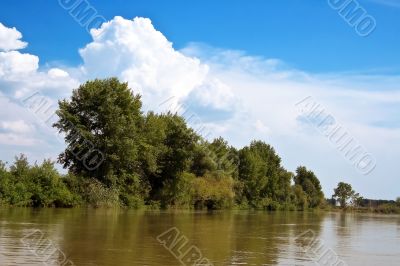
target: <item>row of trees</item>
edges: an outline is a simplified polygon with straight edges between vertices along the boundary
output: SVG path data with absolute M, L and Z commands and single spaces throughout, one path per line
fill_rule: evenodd
M 345 209 L 349 207 L 353 209 L 354 208 L 361 211 L 366 210 L 381 213 L 400 213 L 400 197 L 395 200 L 397 201 L 389 200 L 376 200 L 366 199 L 362 197 L 359 193 L 355 192 L 350 184 L 342 182 L 339 182 L 337 186 L 334 190 L 330 203 L 335 206 L 339 204 L 341 208 Z
M 68 192 L 68 201 L 62 201 L 56 196 L 46 201 L 36 200 L 32 193 L 25 194 L 23 202 L 12 198 L 5 191 L 8 185 L 0 185 L 0 197 L 9 204 L 41 206 L 56 205 L 73 205 L 85 203 L 96 205 L 120 205 L 130 207 L 139 207 L 143 205 L 162 207 L 208 208 L 213 209 L 237 207 L 275 210 L 280 209 L 301 209 L 318 207 L 325 201 L 319 180 L 312 171 L 300 166 L 294 174 L 286 170 L 281 164 L 281 159 L 271 146 L 261 141 L 253 141 L 241 150 L 231 146 L 221 137 L 208 142 L 189 127 L 183 117 L 171 112 L 158 114 L 153 112 L 143 113 L 140 96 L 132 93 L 127 84 L 112 78 L 110 79 L 89 81 L 74 90 L 71 99 L 60 101 L 57 113 L 59 120 L 54 125 L 65 137 L 67 147 L 58 160 L 69 170 L 69 174 L 61 178 L 56 172 L 51 162 L 46 161 L 41 165 L 28 166 L 30 172 L 34 169 L 51 168 L 52 180 L 60 186 L 59 190 Z M 14 170 L 25 158 L 19 158 L 9 171 L 3 166 L 0 178 L 2 183 L 6 180 L 17 180 L 21 177 Z M 35 183 L 35 176 L 29 178 Z

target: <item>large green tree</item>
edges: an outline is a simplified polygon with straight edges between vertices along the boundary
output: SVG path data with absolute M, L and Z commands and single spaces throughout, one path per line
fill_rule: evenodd
M 301 166 L 296 169 L 296 174 L 294 178 L 295 185 L 299 186 L 297 190 L 300 186 L 307 196 L 307 200 L 308 206 L 313 208 L 318 207 L 322 203 L 324 199 L 324 195 L 322 191 L 322 186 L 321 188 L 320 182 L 314 173 L 303 166 Z
M 271 204 L 281 202 L 285 202 L 289 197 L 291 175 L 280 165 L 281 159 L 275 152 L 275 150 L 269 145 L 261 141 L 252 141 L 249 147 L 245 147 L 239 151 L 239 158 L 240 162 L 239 167 L 239 179 L 243 186 L 243 192 L 245 197 L 252 207 L 271 208 Z
M 234 178 L 238 178 L 238 170 L 239 160 L 238 151 L 233 147 L 228 144 L 228 142 L 221 137 L 219 137 L 210 142 L 206 141 L 199 142 L 196 147 L 195 156 L 192 166 L 192 171 L 198 176 L 202 176 L 208 172 L 218 171 L 223 174 L 232 176 Z
M 73 91 L 72 96 L 69 100 L 63 100 L 59 102 L 59 108 L 57 112 L 59 119 L 54 125 L 60 133 L 64 133 L 67 147 L 59 157 L 59 162 L 75 174 L 96 179 L 108 186 L 120 189 L 123 200 L 128 201 L 127 196 L 139 193 L 145 193 L 146 187 L 145 180 L 140 176 L 139 151 L 142 139 L 143 116 L 141 110 L 142 103 L 139 95 L 133 94 L 127 83 L 121 83 L 115 78 L 89 81 Z
M 143 172 L 149 181 L 151 187 L 150 200 L 164 200 L 166 205 L 174 204 L 174 194 L 181 184 L 178 179 L 183 179 L 183 173 L 190 170 L 193 160 L 195 160 L 196 151 L 198 147 L 199 136 L 188 126 L 183 118 L 174 113 L 156 114 L 151 112 L 146 115 L 143 129 L 144 137 L 140 151 L 140 159 Z

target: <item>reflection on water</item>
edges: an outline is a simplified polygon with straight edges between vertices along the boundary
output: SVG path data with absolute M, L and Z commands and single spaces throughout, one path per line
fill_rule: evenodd
M 389 216 L 366 214 L 318 213 L 304 213 L 300 212 L 280 213 L 233 211 L 214 212 L 174 211 L 162 212 L 77 209 L 66 210 L 58 209 L 0 209 L 0 265 L 42 265 L 43 256 L 26 246 L 21 239 L 35 230 L 40 230 L 48 240 L 65 253 L 67 257 L 77 265 L 179 265 L 179 261 L 157 240 L 157 236 L 175 226 L 188 240 L 188 247 L 193 245 L 199 248 L 204 256 L 216 265 L 318 265 L 313 262 L 313 258 L 296 239 L 301 234 L 309 230 L 315 233 L 316 237 L 323 242 L 324 247 L 332 249 L 348 265 L 400 265 L 400 216 Z

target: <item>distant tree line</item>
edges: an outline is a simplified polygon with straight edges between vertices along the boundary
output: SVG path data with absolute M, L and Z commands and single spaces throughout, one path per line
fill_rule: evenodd
M 333 194 L 331 199 L 326 201 L 333 206 L 339 205 L 341 209 L 347 209 L 359 211 L 367 211 L 381 213 L 400 213 L 400 197 L 395 200 L 380 200 L 366 199 L 359 195 L 361 194 L 355 192 L 350 184 L 342 182 L 339 182 L 337 186 L 334 190 L 334 194 Z
M 282 165 L 281 159 L 270 145 L 262 141 L 252 141 L 248 146 L 238 149 L 230 145 L 221 136 L 209 142 L 189 127 L 184 118 L 175 113 L 143 113 L 141 98 L 130 90 L 127 83 L 121 83 L 115 78 L 89 81 L 73 91 L 71 98 L 60 101 L 57 113 L 59 119 L 53 126 L 65 135 L 66 149 L 59 155 L 58 162 L 68 169 L 68 174 L 62 175 L 57 172 L 53 162 L 46 160 L 41 164 L 29 165 L 27 158 L 21 154 L 10 167 L 0 162 L 0 203 L 5 205 L 22 206 L 68 207 L 90 205 L 97 207 L 106 206 L 120 206 L 134 208 L 203 208 L 212 209 L 235 208 L 247 208 L 273 210 L 301 210 L 320 207 L 326 203 L 319 180 L 314 173 L 303 166 L 298 167 L 295 173 L 288 172 Z

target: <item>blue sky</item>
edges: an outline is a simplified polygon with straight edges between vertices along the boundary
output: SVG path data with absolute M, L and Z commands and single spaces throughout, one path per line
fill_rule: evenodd
M 246 51 L 250 54 L 281 59 L 297 68 L 315 72 L 338 71 L 367 71 L 374 69 L 398 73 L 400 69 L 400 54 L 396 52 L 400 44 L 400 9 L 377 1 L 358 1 L 377 21 L 377 30 L 367 38 L 360 38 L 325 1 L 312 0 L 308 1 L 289 0 L 285 1 L 271 0 L 255 0 L 248 4 L 238 0 L 228 1 L 177 1 L 169 2 L 157 0 L 141 1 L 100 1 L 94 0 L 89 2 L 107 19 L 111 19 L 116 15 L 131 18 L 138 16 L 151 18 L 155 27 L 163 33 L 178 50 L 190 42 L 203 42 L 213 46 Z M 27 51 L 41 56 L 42 64 L 57 61 L 67 64 L 77 64 L 81 59 L 76 51 L 92 38 L 58 5 L 58 1 L 20 1 L 6 0 L 1 2 L 1 10 L 0 18 L 3 23 L 17 27 L 30 42 Z
M 326 195 L 330 197 L 333 187 L 340 181 L 350 182 L 363 196 L 377 198 L 394 198 L 400 195 L 400 180 L 397 167 L 400 150 L 400 62 L 400 3 L 395 0 L 366 0 L 357 2 L 376 20 L 376 28 L 368 37 L 362 37 L 325 1 L 277 1 L 255 0 L 247 2 L 238 0 L 222 1 L 88 1 L 108 22 L 89 34 L 57 1 L 17 1 L 5 0 L 0 2 L 0 160 L 12 161 L 14 155 L 22 152 L 27 154 L 31 160 L 54 159 L 64 146 L 54 135 L 54 131 L 42 123 L 39 117 L 23 106 L 23 99 L 36 92 L 55 104 L 58 99 L 69 97 L 73 88 L 90 78 L 116 76 L 129 83 L 133 90 L 142 94 L 145 109 L 163 109 L 158 104 L 170 98 L 169 106 L 183 106 L 196 116 L 196 124 L 208 128 L 203 134 L 212 138 L 222 135 L 238 148 L 248 144 L 251 139 L 261 139 L 273 145 L 281 156 L 285 167 L 292 171 L 299 165 L 305 165 L 315 171 L 321 180 Z M 360 173 L 327 137 L 316 128 L 317 122 L 298 111 L 294 104 L 309 96 L 323 106 L 327 115 L 332 115 L 340 126 L 376 159 L 376 168 L 366 176 Z

